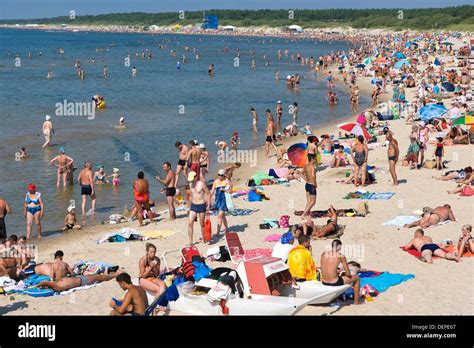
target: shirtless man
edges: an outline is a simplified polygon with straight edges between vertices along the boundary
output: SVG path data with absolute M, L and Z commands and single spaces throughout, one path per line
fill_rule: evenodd
M 141 170 L 137 174 L 137 178 L 134 183 L 133 186 L 134 203 L 138 213 L 139 226 L 143 226 L 143 207 L 147 211 L 149 219 L 152 220 L 154 217 L 154 213 L 150 210 L 149 197 L 150 199 L 149 188 L 149 182 L 144 178 L 144 174 Z
M 277 131 L 280 131 L 281 129 L 281 120 L 283 112 L 282 102 L 280 101 L 277 102 L 276 111 L 277 119 L 277 123 L 276 127 Z
M 258 115 L 255 109 L 255 108 L 252 107 L 250 110 L 252 117 L 252 121 L 253 133 L 257 133 Z
M 82 205 L 81 203 L 82 211 L 83 216 L 86 213 L 85 208 L 86 208 L 87 196 L 91 196 L 91 214 L 95 213 L 96 199 L 94 188 L 94 185 L 92 169 L 92 162 L 86 161 L 83 168 L 80 173 L 77 180 L 81 187 Z
M 278 156 L 278 150 L 275 145 L 274 142 L 274 126 L 273 117 L 270 110 L 268 108 L 266 111 L 267 118 L 266 137 L 265 144 L 266 156 L 268 157 L 270 146 L 272 146 Z
M 62 146 L 60 149 L 59 147 L 59 155 L 53 158 L 50 162 L 50 164 L 54 164 L 57 168 L 57 186 L 59 189 L 61 177 L 63 181 L 63 187 L 66 188 L 69 173 L 74 161 L 73 159 L 65 154 L 65 150 Z
M 187 171 L 187 165 L 186 161 L 188 156 L 188 150 L 187 146 L 182 144 L 182 143 L 178 141 L 175 143 L 175 147 L 179 150 L 179 158 L 176 173 L 176 175 L 175 184 L 177 188 L 179 185 L 179 175 L 182 171 L 185 179 L 186 181 Z
M 104 274 L 84 275 L 80 275 L 73 277 L 67 277 L 54 281 L 43 281 L 36 285 L 36 287 L 43 288 L 49 288 L 57 292 L 67 291 L 73 288 L 85 286 L 110 280 L 117 277 L 119 273 L 108 274 L 107 269 Z
M 200 178 L 200 162 L 201 150 L 196 146 L 198 145 L 195 140 L 190 140 L 188 144 L 192 147 L 191 148 L 188 152 L 186 160 L 187 163 L 191 163 L 189 170 L 195 172 L 198 179 Z
M 126 293 L 124 299 L 117 302 L 113 299 L 110 302 L 110 307 L 113 309 L 110 313 L 111 316 L 122 316 L 124 315 L 141 316 L 145 315 L 145 312 L 148 306 L 148 300 L 147 295 L 144 289 L 139 286 L 132 285 L 131 276 L 127 273 L 120 273 L 116 278 L 116 280 L 119 285 Z
M 11 214 L 12 210 L 10 206 L 6 200 L 0 197 L 0 240 L 6 238 L 6 231 L 5 218 L 7 213 Z
M 360 280 L 357 275 L 351 275 L 351 273 L 345 256 L 341 253 L 342 243 L 339 239 L 334 239 L 331 245 L 331 249 L 324 251 L 321 255 L 321 260 L 322 284 L 329 286 L 341 286 L 347 284 L 353 284 L 354 292 L 354 304 L 359 304 Z M 341 263 L 346 274 L 343 276 L 338 275 L 338 267 Z
M 431 237 L 424 235 L 424 231 L 421 229 L 417 229 L 414 234 L 414 238 L 405 246 L 402 248 L 405 250 L 409 250 L 414 248 L 418 250 L 421 254 L 420 260 L 424 262 L 433 263 L 432 256 L 437 256 L 449 260 L 460 261 L 460 257 L 452 253 L 447 253 L 436 244 L 434 244 Z
M 170 220 L 175 220 L 176 218 L 175 208 L 174 201 L 174 197 L 176 193 L 175 180 L 175 175 L 171 168 L 170 162 L 164 162 L 163 169 L 166 173 L 166 179 L 161 179 L 159 175 L 155 176 L 156 180 L 165 185 L 165 193 L 167 202 L 169 208 Z
M 389 142 L 387 154 L 388 158 L 389 165 L 389 169 L 393 180 L 393 184 L 394 186 L 398 185 L 398 180 L 396 172 L 396 164 L 398 160 L 399 156 L 399 149 L 397 140 L 394 138 L 392 132 L 391 133 L 390 131 L 386 133 L 386 140 Z
M 191 195 L 191 205 L 188 218 L 188 230 L 189 244 L 193 246 L 193 241 L 194 223 L 198 215 L 201 227 L 202 238 L 204 241 L 204 222 L 206 213 L 209 211 L 210 205 L 210 193 L 206 185 L 202 181 L 198 180 L 196 172 L 191 171 L 188 175 L 188 179 Z
M 69 275 L 73 275 L 73 268 L 67 263 L 63 261 L 64 254 L 60 249 L 55 253 L 53 262 L 48 262 L 39 264 L 34 267 L 35 274 L 48 276 L 54 281 L 59 280 L 65 277 L 69 274 Z
M 43 148 L 50 145 L 51 143 L 52 138 L 51 134 L 55 132 L 54 131 L 53 125 L 51 121 L 51 117 L 50 115 L 46 115 L 45 118 L 45 120 L 42 127 L 42 132 L 45 138 L 45 142 L 42 146 Z
M 316 156 L 309 158 L 307 163 L 304 168 L 304 175 L 306 182 L 305 187 L 307 203 L 302 216 L 304 218 L 309 216 L 311 210 L 314 206 L 316 202 L 317 190 L 316 170 L 317 162 Z
M 409 224 L 406 224 L 403 226 L 409 228 L 418 226 L 422 228 L 427 228 L 431 226 L 448 220 L 452 221 L 456 221 L 450 206 L 448 203 L 443 206 L 439 206 L 434 209 L 427 207 L 423 207 L 423 215 L 421 219 L 413 222 Z

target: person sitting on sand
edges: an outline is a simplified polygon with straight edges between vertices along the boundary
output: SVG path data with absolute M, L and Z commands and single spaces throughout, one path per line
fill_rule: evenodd
M 39 283 L 36 287 L 41 288 L 48 288 L 53 290 L 57 292 L 61 292 L 69 290 L 74 288 L 81 287 L 110 280 L 117 277 L 119 273 L 108 274 L 108 269 L 104 274 L 84 275 L 80 275 L 72 277 L 67 277 L 54 281 L 43 281 Z
M 151 292 L 155 294 L 155 298 L 157 298 L 166 290 L 166 286 L 164 282 L 160 278 L 161 271 L 160 270 L 160 258 L 156 256 L 156 246 L 150 243 L 146 243 L 146 255 L 139 259 L 139 284 L 146 290 Z
M 74 230 L 81 229 L 81 225 L 77 224 L 77 220 L 75 212 L 75 208 L 73 206 L 69 206 L 67 209 L 68 213 L 66 216 L 64 221 L 65 225 L 62 230 L 63 231 L 74 229 Z
M 426 228 L 448 220 L 452 221 L 456 221 L 451 208 L 450 204 L 446 204 L 443 206 L 439 206 L 433 209 L 429 207 L 423 207 L 423 215 L 421 219 L 413 222 L 409 224 L 405 224 L 404 227 L 410 228 L 418 226 L 422 228 Z
M 73 267 L 72 267 L 67 263 L 63 261 L 64 254 L 60 249 L 55 253 L 53 262 L 48 262 L 37 264 L 34 268 L 34 273 L 38 275 L 42 275 L 50 277 L 52 281 L 56 281 L 66 277 L 68 275 L 74 275 Z
M 462 227 L 462 234 L 458 241 L 457 249 L 457 253 L 461 258 L 463 254 L 467 252 L 474 253 L 474 238 L 471 234 L 472 230 L 472 225 L 468 224 Z
M 319 229 L 313 224 L 313 234 L 310 235 L 313 236 L 317 238 L 322 238 L 326 236 L 327 235 L 333 234 L 337 229 L 337 224 L 338 220 L 336 211 L 332 205 L 328 208 L 329 218 L 327 221 L 326 225 Z M 313 221 L 308 218 L 308 223 Z
M 324 251 L 321 255 L 321 266 L 322 278 L 321 280 L 324 285 L 331 286 L 341 286 L 347 284 L 354 284 L 354 304 L 359 304 L 360 280 L 358 276 L 351 273 L 350 269 L 345 256 L 341 253 L 342 243 L 339 239 L 334 239 L 331 245 L 331 249 Z M 342 277 L 338 273 L 338 268 L 341 263 L 345 273 Z
M 310 237 L 305 235 L 301 235 L 298 239 L 299 245 L 293 248 L 289 253 L 288 258 L 288 262 L 289 270 L 294 279 L 301 282 L 304 281 L 316 280 L 317 274 L 316 270 L 316 266 L 311 253 L 311 241 Z
M 454 190 L 450 190 L 449 189 L 448 194 L 455 194 L 460 192 L 463 191 L 464 187 L 473 185 L 474 181 L 474 174 L 471 167 L 467 167 L 466 169 L 465 167 L 465 177 L 462 179 L 456 180 L 457 186 Z
M 274 257 L 281 258 L 283 262 L 287 263 L 289 253 L 294 247 L 294 241 L 295 239 L 292 233 L 293 232 L 287 232 L 282 235 L 280 239 L 275 245 L 273 248 L 271 256 Z
M 431 263 L 433 262 L 432 257 L 435 256 L 449 260 L 453 260 L 459 263 L 460 257 L 452 253 L 447 253 L 436 244 L 434 244 L 431 237 L 424 235 L 424 231 L 421 229 L 417 229 L 414 234 L 414 238 L 405 246 L 401 249 L 405 250 L 409 250 L 414 248 L 418 250 L 421 254 L 420 260 L 424 262 Z
M 144 289 L 139 286 L 132 285 L 131 276 L 127 273 L 120 273 L 116 278 L 117 282 L 122 289 L 122 290 L 126 291 L 125 297 L 121 300 L 117 300 L 113 299 L 110 302 L 110 307 L 113 309 L 110 313 L 111 316 L 122 316 L 126 315 L 139 316 L 144 316 L 146 310 L 148 306 L 148 300 L 147 295 Z
M 347 155 L 344 150 L 344 146 L 343 145 L 339 145 L 335 145 L 336 150 L 334 154 L 333 158 L 331 162 L 331 167 L 335 168 L 340 167 L 348 166 L 350 164 Z

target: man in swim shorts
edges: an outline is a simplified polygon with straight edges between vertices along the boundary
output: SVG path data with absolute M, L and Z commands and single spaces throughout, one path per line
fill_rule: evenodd
M 96 199 L 94 188 L 93 176 L 92 169 L 92 162 L 88 161 L 84 162 L 84 167 L 79 174 L 78 181 L 81 187 L 82 205 L 81 204 L 83 216 L 86 212 L 85 210 L 87 201 L 87 196 L 91 196 L 91 213 L 95 213 Z
M 317 190 L 316 172 L 317 160 L 316 156 L 315 156 L 308 159 L 308 163 L 304 166 L 304 174 L 306 182 L 305 186 L 306 196 L 307 203 L 302 216 L 304 218 L 308 217 L 312 208 L 313 208 L 316 202 Z
M 6 238 L 6 231 L 5 218 L 7 213 L 12 213 L 12 210 L 10 206 L 6 200 L 0 197 L 0 240 Z
M 179 175 L 182 171 L 185 179 L 186 181 L 187 171 L 187 166 L 188 150 L 187 146 L 183 145 L 181 142 L 177 141 L 174 146 L 179 150 L 179 158 L 177 166 L 175 184 L 177 188 L 179 185 Z
M 111 316 L 122 316 L 124 315 L 141 316 L 145 315 L 145 312 L 148 306 L 148 300 L 147 295 L 144 289 L 139 286 L 132 285 L 131 276 L 127 273 L 121 273 L 116 277 L 116 281 L 122 289 L 122 290 L 126 291 L 124 299 L 116 302 L 113 298 L 110 302 L 110 307 L 113 309 L 110 313 Z
M 150 210 L 149 197 L 150 199 L 149 190 L 149 185 L 148 181 L 144 177 L 144 173 L 140 170 L 137 175 L 137 179 L 135 181 L 133 185 L 133 194 L 134 198 L 135 206 L 138 212 L 139 226 L 143 226 L 143 209 L 145 209 L 147 213 L 150 220 L 154 219 L 154 213 Z
M 351 273 L 345 256 L 341 253 L 342 243 L 339 239 L 334 239 L 331 245 L 331 249 L 324 251 L 321 255 L 321 267 L 322 277 L 321 279 L 323 284 L 329 286 L 341 286 L 347 284 L 353 284 L 354 294 L 354 304 L 359 304 L 360 280 L 357 275 L 351 275 Z M 344 276 L 340 276 L 338 272 L 338 268 L 341 263 L 346 274 Z
M 427 207 L 423 207 L 423 215 L 421 219 L 413 222 L 409 224 L 405 224 L 404 227 L 410 228 L 415 227 L 427 228 L 431 226 L 448 220 L 452 221 L 456 221 L 451 208 L 450 204 L 446 204 L 443 206 L 439 206 L 434 209 Z
M 43 281 L 39 283 L 36 287 L 41 288 L 49 288 L 57 292 L 66 291 L 75 288 L 94 284 L 110 280 L 117 277 L 120 274 L 117 272 L 112 274 L 108 274 L 107 269 L 104 274 L 84 275 L 80 275 L 73 277 L 67 277 L 54 281 Z
M 159 175 L 155 176 L 156 180 L 165 185 L 165 191 L 166 199 L 168 204 L 170 217 L 171 221 L 176 219 L 175 207 L 174 202 L 174 197 L 176 193 L 175 180 L 175 175 L 171 168 L 170 162 L 164 162 L 163 169 L 166 173 L 166 179 L 161 179 Z
M 39 264 L 34 267 L 34 273 L 38 275 L 43 275 L 48 276 L 54 281 L 59 280 L 69 275 L 73 275 L 73 268 L 67 263 L 63 261 L 64 254 L 60 249 L 55 253 L 53 262 L 47 262 Z
M 272 146 L 275 151 L 275 152 L 278 156 L 278 150 L 275 145 L 274 142 L 275 136 L 274 129 L 275 131 L 275 126 L 274 122 L 273 117 L 270 110 L 268 108 L 266 111 L 267 120 L 266 135 L 265 146 L 266 156 L 268 157 L 270 146 Z
M 192 147 L 191 148 L 188 152 L 186 160 L 186 162 L 190 163 L 190 165 L 189 170 L 195 172 L 198 179 L 199 179 L 200 175 L 200 162 L 201 150 L 197 147 L 198 143 L 194 140 L 190 140 L 188 144 Z
M 424 262 L 431 263 L 433 262 L 432 257 L 435 256 L 449 260 L 453 260 L 459 263 L 460 257 L 452 253 L 447 253 L 436 244 L 434 244 L 431 237 L 424 235 L 424 232 L 421 228 L 416 230 L 414 234 L 414 238 L 406 245 L 402 248 L 405 250 L 415 249 L 419 251 L 421 254 L 420 260 Z
M 202 238 L 204 241 L 204 228 L 205 214 L 209 211 L 210 205 L 210 193 L 206 185 L 202 181 L 198 180 L 197 175 L 194 171 L 190 171 L 188 175 L 188 179 L 191 195 L 191 205 L 188 218 L 188 230 L 189 244 L 193 246 L 193 236 L 194 228 L 193 230 L 194 223 L 197 219 L 198 215 L 201 227 Z

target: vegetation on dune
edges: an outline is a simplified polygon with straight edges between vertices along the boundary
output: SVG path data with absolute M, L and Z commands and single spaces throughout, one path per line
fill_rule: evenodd
M 365 28 L 389 28 L 399 30 L 411 29 L 426 30 L 440 29 L 461 30 L 472 30 L 474 26 L 474 6 L 465 6 L 419 9 L 338 9 L 316 10 L 294 10 L 294 18 L 290 19 L 290 10 L 208 10 L 204 13 L 217 15 L 221 25 L 247 26 L 261 26 L 278 27 L 296 24 L 305 28 L 342 27 Z M 101 15 L 76 15 L 75 19 L 71 19 L 67 16 L 48 18 L 24 20 L 0 20 L 1 24 L 24 24 L 28 23 L 45 24 L 107 25 L 149 26 L 154 25 L 162 26 L 179 25 L 193 25 L 203 22 L 203 11 L 184 12 L 185 19 L 180 19 L 180 12 L 152 13 L 135 12 L 131 13 L 116 13 Z

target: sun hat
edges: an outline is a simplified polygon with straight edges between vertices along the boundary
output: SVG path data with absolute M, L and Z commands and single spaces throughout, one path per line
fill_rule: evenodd
M 52 118 L 51 117 L 50 115 L 46 115 L 45 117 L 46 121 L 48 121 Z
M 225 175 L 225 169 L 221 169 L 218 171 L 218 175 Z
M 188 173 L 188 177 L 187 178 L 189 182 L 190 182 L 194 181 L 195 177 L 196 177 L 197 173 L 193 171 L 192 171 Z

